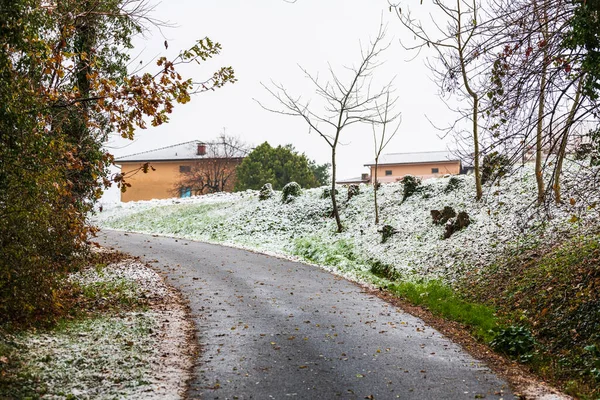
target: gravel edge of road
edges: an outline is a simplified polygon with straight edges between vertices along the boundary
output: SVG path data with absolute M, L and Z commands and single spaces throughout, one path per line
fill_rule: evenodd
M 164 304 L 157 304 L 152 306 L 153 311 L 160 315 L 161 327 L 161 336 L 159 351 L 163 358 L 163 362 L 157 365 L 153 375 L 161 380 L 164 384 L 158 392 L 166 396 L 169 391 L 175 389 L 182 399 L 187 399 L 195 365 L 200 349 L 197 338 L 197 329 L 193 321 L 187 300 L 180 291 L 168 283 L 164 275 L 149 264 L 143 263 L 145 267 L 150 269 L 159 275 L 167 288 L 168 293 L 165 297 L 168 301 Z M 183 371 L 183 376 L 179 373 Z

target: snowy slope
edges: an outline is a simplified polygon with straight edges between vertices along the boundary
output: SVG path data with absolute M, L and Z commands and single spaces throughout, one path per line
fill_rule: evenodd
M 595 200 L 589 191 L 584 193 L 585 199 L 574 198 L 559 206 L 552 204 L 539 208 L 532 204 L 535 198 L 535 181 L 531 166 L 527 165 L 501 180 L 500 184 L 486 188 L 484 202 L 474 202 L 474 180 L 472 176 L 459 176 L 460 188 L 446 191 L 450 177 L 423 181 L 422 190 L 402 203 L 403 184 L 398 183 L 383 185 L 379 191 L 380 225 L 374 225 L 373 187 L 360 185 L 360 194 L 347 202 L 347 189 L 339 187 L 339 197 L 345 232 L 336 235 L 334 220 L 329 217 L 331 210 L 330 199 L 322 199 L 323 188 L 304 190 L 302 196 L 288 204 L 281 204 L 279 192 L 273 199 L 259 201 L 258 192 L 224 193 L 181 199 L 156 200 L 119 204 L 95 216 L 94 221 L 101 227 L 165 235 L 244 247 L 287 256 L 297 256 L 321 265 L 327 265 L 340 273 L 358 278 L 376 262 L 390 265 L 406 277 L 440 277 L 449 281 L 490 264 L 501 252 L 520 246 L 533 246 L 539 241 L 555 240 L 567 230 L 580 229 L 582 225 L 597 220 L 598 210 L 587 206 Z M 456 212 L 467 211 L 472 224 L 448 239 L 443 239 L 444 226 L 433 225 L 430 210 L 440 210 L 445 206 L 452 206 Z M 383 245 L 378 231 L 386 223 L 399 231 Z M 568 170 L 587 183 L 597 171 L 582 171 L 572 163 Z M 575 193 L 565 193 L 565 198 L 570 199 Z

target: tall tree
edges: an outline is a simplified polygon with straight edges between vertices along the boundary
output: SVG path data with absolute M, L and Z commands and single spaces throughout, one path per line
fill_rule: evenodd
M 492 13 L 498 16 L 495 26 L 489 30 L 494 39 L 495 50 L 487 53 L 493 66 L 491 76 L 491 87 L 485 100 L 491 124 L 492 145 L 504 147 L 514 161 L 520 158 L 526 159 L 529 151 L 534 149 L 538 204 L 545 202 L 551 185 L 556 202 L 561 202 L 560 185 L 561 174 L 568 144 L 573 132 L 595 109 L 593 99 L 585 95 L 586 72 L 581 66 L 582 48 L 565 46 L 565 39 L 574 16 L 575 9 L 572 2 L 565 0 L 552 1 L 548 0 L 539 1 L 521 0 L 516 1 L 496 0 L 493 4 Z M 544 179 L 544 172 L 550 170 L 553 175 L 546 185 Z M 547 159 L 546 154 L 554 155 Z
M 480 200 L 482 196 L 482 191 L 480 167 L 480 130 L 479 126 L 481 89 L 476 86 L 475 78 L 479 75 L 482 68 L 477 62 L 481 49 L 476 41 L 482 28 L 482 21 L 480 21 L 480 7 L 476 0 L 431 0 L 431 5 L 436 13 L 440 14 L 445 19 L 444 23 L 431 17 L 432 21 L 432 29 L 427 29 L 421 21 L 413 18 L 410 9 L 399 4 L 390 2 L 390 8 L 394 10 L 398 17 L 400 22 L 419 42 L 415 45 L 405 47 L 410 50 L 420 50 L 424 47 L 434 48 L 437 56 L 437 60 L 428 64 L 430 68 L 437 76 L 437 81 L 441 89 L 440 93 L 444 95 L 448 92 L 453 92 L 465 97 L 469 102 L 469 108 L 467 116 L 471 123 L 471 134 L 474 163 L 474 171 L 476 186 L 476 199 Z
M 330 174 L 331 163 L 318 164 L 313 160 L 309 160 L 309 168 L 312 170 L 313 174 L 320 186 L 324 186 L 329 184 L 331 175 Z
M 379 225 L 379 211 L 377 193 L 379 188 L 378 173 L 379 159 L 383 151 L 398 132 L 401 121 L 401 114 L 393 111 L 394 106 L 398 98 L 390 99 L 390 95 L 389 91 L 386 95 L 385 102 L 382 110 L 379 111 L 378 120 L 378 124 L 374 123 L 372 125 L 375 158 L 374 171 L 372 181 L 374 189 L 374 199 L 375 223 Z M 390 132 L 388 130 L 388 124 L 392 124 L 395 123 Z M 380 132 L 376 131 L 378 127 L 382 128 Z
M 385 30 L 382 24 L 376 36 L 367 48 L 361 50 L 361 59 L 358 66 L 346 67 L 348 75 L 345 79 L 330 66 L 329 70 L 330 80 L 324 83 L 316 76 L 301 68 L 306 77 L 315 89 L 315 93 L 324 103 L 323 110 L 319 111 L 312 105 L 310 100 L 304 100 L 300 97 L 294 97 L 287 91 L 283 85 L 273 83 L 271 87 L 263 85 L 266 89 L 279 104 L 281 108 L 268 107 L 260 103 L 262 107 L 271 112 L 302 118 L 309 127 L 309 132 L 316 132 L 330 148 L 332 172 L 331 183 L 331 200 L 338 233 L 343 231 L 343 226 L 340 217 L 335 194 L 336 166 L 337 151 L 342 132 L 349 126 L 358 123 L 375 123 L 378 112 L 377 100 L 383 98 L 388 90 L 389 84 L 376 91 L 371 91 L 371 83 L 374 71 L 379 64 L 377 60 L 380 55 L 388 46 L 384 45 Z
M 237 178 L 235 188 L 238 191 L 250 189 L 258 190 L 266 183 L 271 183 L 274 189 L 280 190 L 288 183 L 293 181 L 306 188 L 317 187 L 320 183 L 317 179 L 311 166 L 311 162 L 306 156 L 295 151 L 292 145 L 280 146 L 275 148 L 266 142 L 256 147 L 242 162 L 237 170 Z
M 174 59 L 158 58 L 155 72 L 129 74 L 127 68 L 132 35 L 140 32 L 147 17 L 145 0 L 15 0 L 0 2 L 0 116 L 0 253 L 0 319 L 23 319 L 60 310 L 57 295 L 57 278 L 84 249 L 89 233 L 94 231 L 87 221 L 94 202 L 101 194 L 103 180 L 108 184 L 107 169 L 113 158 L 102 150 L 102 143 L 110 131 L 131 139 L 136 128 L 145 128 L 147 120 L 156 125 L 166 122 L 174 104 L 187 102 L 192 93 L 217 88 L 236 79 L 231 68 L 222 68 L 200 85 L 180 76 L 176 70 L 177 64 L 204 61 L 218 54 L 221 46 L 206 38 Z

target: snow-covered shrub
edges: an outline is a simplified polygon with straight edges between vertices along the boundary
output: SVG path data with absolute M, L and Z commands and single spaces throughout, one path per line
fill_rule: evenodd
M 390 237 L 398 232 L 395 228 L 389 225 L 385 225 L 378 231 L 382 234 L 382 238 L 381 242 L 382 244 L 387 242 L 387 241 Z
M 259 200 L 263 201 L 272 198 L 275 194 L 273 189 L 271 183 L 265 183 L 261 188 L 259 194 Z
M 482 184 L 485 184 L 487 182 L 493 181 L 506 175 L 510 171 L 510 167 L 511 163 L 509 157 L 506 156 L 497 152 L 493 152 L 484 156 L 482 165 L 481 180 Z
M 404 176 L 400 182 L 403 184 L 403 194 L 402 203 L 409 197 L 415 193 L 421 184 L 421 179 L 417 177 L 409 175 Z
M 360 193 L 360 189 L 358 185 L 356 184 L 352 184 L 348 186 L 347 197 L 348 202 L 352 197 L 353 197 L 359 194 Z
M 371 265 L 370 272 L 375 275 L 392 281 L 399 280 L 402 276 L 399 271 L 395 269 L 393 265 L 382 262 L 378 260 L 370 261 Z
M 321 196 L 322 199 L 329 199 L 331 196 L 331 188 L 327 187 L 328 188 L 324 188 L 322 193 Z M 338 193 L 338 191 L 336 188 L 335 190 L 335 194 L 337 197 Z
M 444 189 L 444 193 L 450 193 L 460 188 L 462 184 L 462 182 L 458 177 L 454 176 L 450 177 L 448 182 L 445 188 Z
M 290 182 L 284 186 L 282 190 L 282 202 L 284 203 L 288 203 L 292 201 L 297 197 L 301 196 L 301 188 L 299 184 L 295 182 Z
M 499 330 L 490 344 L 492 348 L 513 358 L 518 359 L 522 362 L 526 362 L 530 361 L 537 342 L 528 328 L 521 326 L 510 325 L 511 326 Z

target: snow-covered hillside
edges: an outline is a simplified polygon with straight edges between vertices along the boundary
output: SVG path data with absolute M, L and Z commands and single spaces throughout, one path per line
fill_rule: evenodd
M 402 203 L 403 187 L 400 183 L 383 185 L 378 193 L 381 224 L 374 225 L 373 186 L 360 185 L 360 194 L 347 201 L 347 188 L 339 188 L 340 211 L 345 230 L 340 234 L 335 233 L 335 221 L 330 217 L 331 209 L 330 199 L 323 197 L 323 188 L 304 190 L 302 196 L 287 204 L 282 204 L 280 192 L 266 201 L 259 201 L 258 192 L 224 193 L 181 199 L 158 200 L 119 204 L 96 215 L 94 221 L 101 227 L 172 236 L 243 247 L 286 256 L 295 256 L 330 268 L 339 273 L 358 279 L 375 265 L 393 268 L 404 278 L 439 277 L 450 282 L 466 273 L 488 265 L 505 250 L 521 246 L 529 247 L 540 241 L 550 241 L 565 231 L 579 228 L 583 222 L 598 219 L 597 209 L 588 207 L 592 200 L 587 192 L 585 202 L 569 198 L 574 194 L 566 193 L 566 203 L 558 206 L 552 204 L 541 208 L 535 207 L 535 181 L 531 167 L 527 165 L 486 190 L 484 201 L 474 202 L 474 181 L 472 176 L 457 176 L 458 187 L 449 187 L 450 177 L 426 180 L 419 191 Z M 441 210 L 450 205 L 456 212 L 467 211 L 472 224 L 447 239 L 442 238 L 446 227 L 432 223 L 431 210 Z M 398 231 L 386 243 L 382 243 L 381 227 L 388 224 Z

